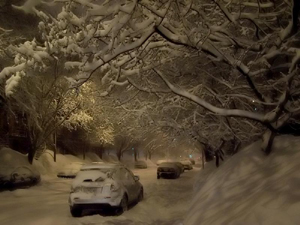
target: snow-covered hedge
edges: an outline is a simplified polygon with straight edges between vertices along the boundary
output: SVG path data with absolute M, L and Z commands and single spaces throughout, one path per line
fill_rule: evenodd
M 257 142 L 247 147 L 224 163 L 217 169 L 207 165 L 214 163 L 207 163 L 205 170 L 199 173 L 200 178 L 195 186 L 196 192 L 193 202 L 184 222 L 185 225 L 218 225 L 222 224 L 231 225 L 251 225 L 255 224 L 268 225 L 279 224 L 283 225 L 296 224 L 300 224 L 300 216 L 299 218 L 300 207 L 300 138 L 285 136 L 275 138 L 273 151 L 269 156 L 265 156 L 260 150 L 261 143 Z
M 2 148 L 0 151 L 0 189 L 15 188 L 21 186 L 29 186 L 38 183 L 40 180 L 40 173 L 36 169 L 36 168 L 29 164 L 27 156 L 20 153 L 9 148 Z

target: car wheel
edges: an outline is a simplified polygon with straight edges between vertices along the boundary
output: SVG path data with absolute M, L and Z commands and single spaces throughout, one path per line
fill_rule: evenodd
M 128 199 L 126 195 L 124 195 L 121 201 L 120 205 L 121 213 L 122 213 L 128 210 Z
M 70 207 L 70 211 L 73 217 L 81 217 L 82 213 L 82 209 L 81 209 L 78 207 Z
M 141 190 L 138 197 L 138 202 L 142 201 L 144 197 L 144 193 L 142 188 Z

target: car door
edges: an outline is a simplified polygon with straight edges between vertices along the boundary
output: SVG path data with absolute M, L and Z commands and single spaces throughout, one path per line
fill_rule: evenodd
M 121 168 L 121 171 L 120 169 L 122 176 L 122 182 L 127 192 L 128 197 L 128 201 L 130 201 L 130 203 L 133 199 L 134 198 L 132 190 L 132 181 L 131 181 L 129 172 L 125 168 Z
M 139 182 L 136 181 L 134 177 L 134 174 L 130 170 L 126 168 L 126 169 L 128 173 L 128 178 L 130 183 L 130 187 L 132 194 L 132 201 L 135 201 L 138 197 L 140 191 L 140 187 Z

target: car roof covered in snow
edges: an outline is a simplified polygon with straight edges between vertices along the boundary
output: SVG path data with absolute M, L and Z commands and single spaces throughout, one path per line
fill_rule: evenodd
M 80 170 L 82 171 L 85 170 L 97 169 L 106 168 L 110 168 L 125 167 L 122 164 L 112 163 L 97 162 L 93 162 L 93 163 L 86 164 L 82 166 Z

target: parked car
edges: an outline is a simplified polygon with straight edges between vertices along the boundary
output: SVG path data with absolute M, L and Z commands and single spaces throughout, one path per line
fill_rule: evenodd
M 180 169 L 180 173 L 183 173 L 184 171 L 184 167 L 182 163 L 181 165 L 181 162 L 173 160 L 174 159 L 162 159 L 164 160 L 159 160 L 156 162 L 157 166 L 159 166 L 163 163 L 170 163 L 168 162 L 173 163 L 175 163 Z
M 80 171 L 81 167 L 85 164 L 82 162 L 74 162 L 70 164 L 65 166 L 59 173 L 58 171 L 57 177 L 64 178 L 75 178 L 77 174 Z
M 173 162 L 164 162 L 159 165 L 157 169 L 157 179 L 160 179 L 162 177 L 176 178 L 180 177 L 181 172 L 181 168 L 179 167 L 177 163 Z
M 82 167 L 73 182 L 71 188 L 69 199 L 70 213 L 75 217 L 79 217 L 84 209 L 93 209 L 100 210 L 110 208 L 115 209 L 121 213 L 127 210 L 130 203 L 142 201 L 144 194 L 142 185 L 139 181 L 139 177 L 134 175 L 127 167 L 121 164 L 104 163 L 99 162 L 89 164 Z
M 147 167 L 147 163 L 144 161 L 138 160 L 140 161 L 136 161 L 134 167 L 137 168 L 142 169 L 146 169 Z
M 193 168 L 192 163 L 188 160 L 183 160 L 185 161 L 181 161 L 181 163 L 184 167 L 184 170 L 192 170 Z
M 180 162 L 174 161 L 172 162 L 175 163 L 180 169 L 180 173 L 183 173 L 185 169 L 184 165 Z

